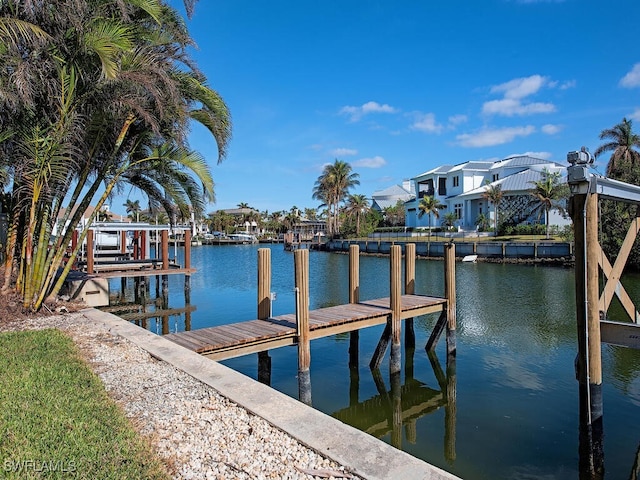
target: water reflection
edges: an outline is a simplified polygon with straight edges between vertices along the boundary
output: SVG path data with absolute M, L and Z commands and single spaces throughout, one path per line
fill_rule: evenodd
M 428 355 L 440 389 L 434 389 L 413 377 L 414 354 L 410 348 L 405 354 L 405 378 L 402 384 L 401 373 L 390 374 L 390 388 L 387 387 L 379 368 L 370 369 L 378 394 L 364 400 L 359 401 L 359 389 L 360 377 L 357 368 L 350 368 L 350 397 L 349 406 L 332 413 L 332 416 L 379 439 L 390 435 L 392 446 L 402 450 L 403 428 L 405 437 L 410 444 L 417 444 L 417 431 L 416 424 L 419 419 L 445 407 L 445 419 L 444 454 L 448 462 L 453 462 L 456 457 L 455 449 L 456 403 L 456 376 L 455 357 L 449 357 L 446 375 L 442 370 L 436 354 L 430 351 Z
M 112 291 L 110 295 L 110 305 L 101 309 L 112 313 L 145 329 L 151 330 L 163 335 L 180 331 L 190 331 L 192 314 L 198 309 L 195 305 L 190 304 L 190 289 L 185 289 L 184 305 L 176 308 L 170 308 L 168 290 L 160 289 L 161 281 L 156 277 L 155 284 L 155 296 L 151 297 L 150 293 L 151 277 L 134 277 L 129 279 L 123 277 L 120 282 L 120 290 Z

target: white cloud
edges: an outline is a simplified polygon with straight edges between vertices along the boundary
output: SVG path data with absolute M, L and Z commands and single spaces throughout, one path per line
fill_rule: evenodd
M 437 123 L 435 119 L 435 114 L 431 113 L 424 114 L 420 113 L 415 115 L 416 119 L 412 125 L 410 129 L 422 131 L 428 133 L 434 133 L 438 134 L 442 132 L 443 126 Z
M 640 108 L 636 108 L 634 112 L 629 115 L 629 118 L 636 121 L 640 121 Z
M 538 75 L 533 75 L 528 77 L 514 79 L 510 81 L 491 87 L 491 93 L 503 93 L 505 98 L 517 99 L 526 97 L 536 93 L 546 84 L 549 82 L 549 78 Z
M 397 109 L 387 104 L 380 104 L 374 101 L 370 101 L 360 106 L 345 106 L 340 109 L 339 114 L 350 116 L 350 121 L 355 122 L 359 120 L 366 115 L 373 113 L 397 113 Z
M 379 168 L 383 166 L 387 163 L 383 157 L 379 156 L 377 156 L 370 158 L 363 158 L 356 161 L 352 162 L 352 165 L 356 167 L 371 168 Z
M 554 112 L 557 108 L 551 103 L 533 102 L 529 103 L 525 102 L 524 99 L 539 92 L 543 87 L 556 88 L 557 82 L 550 81 L 548 77 L 535 74 L 528 77 L 518 78 L 491 87 L 490 92 L 494 94 L 502 94 L 504 98 L 488 101 L 483 104 L 482 112 L 487 115 L 520 116 Z
M 511 116 L 518 115 L 522 116 L 527 115 L 543 113 L 553 113 L 556 109 L 555 104 L 536 102 L 523 104 L 519 99 L 505 98 L 505 99 L 489 101 L 484 103 L 482 111 L 484 114 L 493 115 L 493 114 L 498 115 Z
M 341 148 L 336 148 L 329 153 L 334 156 L 340 157 L 347 156 L 352 156 L 357 154 L 359 152 L 355 149 Z
M 560 125 L 546 124 L 541 127 L 541 131 L 546 134 L 551 135 L 553 135 L 559 133 L 563 128 L 564 127 Z
M 449 125 L 451 126 L 455 126 L 460 124 L 465 123 L 468 121 L 468 117 L 466 115 L 462 114 L 456 114 L 458 115 L 453 115 L 448 118 Z
M 485 128 L 476 133 L 470 134 L 461 134 L 456 137 L 460 145 L 464 147 L 482 147 L 493 146 L 507 143 L 518 137 L 525 137 L 535 132 L 535 126 L 527 125 L 529 126 L 499 128 L 497 129 Z
M 548 152 L 535 152 L 529 151 L 527 152 L 509 155 L 506 157 L 523 156 L 530 156 L 535 158 L 544 159 L 546 160 L 552 158 L 552 153 Z
M 620 86 L 628 88 L 640 87 L 640 63 L 636 63 L 633 67 L 631 71 L 626 74 L 620 81 Z

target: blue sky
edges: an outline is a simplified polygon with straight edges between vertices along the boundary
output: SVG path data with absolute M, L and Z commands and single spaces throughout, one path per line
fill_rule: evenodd
M 209 209 L 235 208 L 242 201 L 257 209 L 270 211 L 319 206 L 311 197 L 314 184 L 324 165 L 338 159 L 348 162 L 359 175 L 360 185 L 351 193 L 372 194 L 439 165 L 500 158 L 524 152 L 565 164 L 567 152 L 585 146 L 594 151 L 600 143 L 599 133 L 626 118 L 633 118 L 640 132 L 640 46 L 637 27 L 640 16 L 640 2 L 633 0 L 461 0 L 415 1 L 200 0 L 187 27 L 199 48 L 191 53 L 210 83 L 224 97 L 233 117 L 233 135 L 227 159 L 218 166 L 215 142 L 199 127 L 192 128 L 190 146 L 204 154 L 213 166 L 217 200 Z M 182 1 L 171 0 L 171 4 L 182 10 Z M 601 173 L 608 157 L 599 161 Z

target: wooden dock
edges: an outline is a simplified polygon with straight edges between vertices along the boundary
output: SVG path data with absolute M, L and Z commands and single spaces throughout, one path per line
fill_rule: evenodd
M 390 343 L 391 344 L 390 371 L 391 375 L 400 373 L 400 338 L 401 322 L 405 321 L 405 341 L 414 346 L 413 317 L 441 312 L 427 345 L 427 350 L 432 350 L 446 327 L 447 357 L 452 359 L 456 353 L 455 330 L 455 247 L 452 242 L 448 247 L 445 262 L 445 298 L 415 294 L 415 243 L 405 246 L 404 293 L 401 278 L 402 248 L 398 245 L 391 248 L 389 277 L 390 297 L 360 301 L 359 270 L 359 246 L 351 245 L 349 255 L 349 304 L 309 310 L 309 277 L 308 266 L 309 250 L 303 249 L 294 251 L 294 265 L 296 300 L 295 313 L 278 316 L 271 316 L 271 270 L 270 249 L 258 249 L 258 286 L 257 319 L 166 335 L 168 340 L 215 360 L 221 360 L 258 352 L 259 379 L 269 384 L 271 363 L 268 351 L 282 346 L 298 345 L 298 365 L 299 399 L 310 404 L 310 340 L 350 332 L 349 364 L 353 365 L 358 363 L 358 337 L 360 329 L 385 324 L 385 329 L 370 363 L 373 369 L 378 367 Z
M 203 355 L 215 360 L 222 360 L 284 346 L 295 345 L 297 341 L 296 314 L 286 314 L 261 320 L 253 320 L 166 335 L 165 338 Z M 310 340 L 339 334 L 377 325 L 386 324 L 392 312 L 390 306 L 390 297 L 357 303 L 335 306 L 309 311 L 309 336 Z M 401 300 L 401 319 L 411 318 L 440 311 L 446 306 L 446 299 L 419 295 L 402 295 Z

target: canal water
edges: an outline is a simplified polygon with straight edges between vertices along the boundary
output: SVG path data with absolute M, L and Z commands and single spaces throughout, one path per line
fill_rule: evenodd
M 430 358 L 423 348 L 437 319 L 437 314 L 415 318 L 416 350 L 404 350 L 400 388 L 392 388 L 388 367 L 388 352 L 379 371 L 372 371 L 368 364 L 384 327 L 373 327 L 360 332 L 359 368 L 349 369 L 349 334 L 311 341 L 311 378 L 313 407 L 351 424 L 419 458 L 468 480 L 479 479 L 582 479 L 579 470 L 579 401 L 574 369 L 576 342 L 574 278 L 573 269 L 557 267 L 482 263 L 457 263 L 457 356 L 455 372 L 446 370 L 444 335 Z M 191 298 L 185 298 L 183 276 L 170 276 L 168 308 L 184 311 L 186 299 L 188 313 L 147 319 L 137 323 L 158 334 L 207 327 L 257 318 L 257 246 L 204 246 L 192 248 L 192 266 L 198 270 L 191 278 Z M 605 479 L 636 479 L 640 460 L 640 351 L 603 345 L 604 449 Z M 311 251 L 310 256 L 310 309 L 348 303 L 348 255 Z M 273 315 L 295 312 L 293 254 L 284 251 L 282 245 L 270 245 L 272 262 Z M 362 256 L 360 262 L 360 300 L 389 296 L 389 258 Z M 271 387 L 297 399 L 297 348 L 287 347 L 271 351 L 272 362 Z M 444 295 L 443 261 L 416 261 L 416 294 Z M 257 353 L 222 363 L 257 380 Z M 624 283 L 633 299 L 640 298 L 640 277 L 626 277 Z M 398 399 L 402 412 L 402 426 L 392 414 Z M 133 283 L 130 279 L 123 300 L 133 301 Z M 456 391 L 455 398 L 443 396 L 446 382 Z M 116 297 L 122 283 L 112 280 L 112 296 Z M 157 289 L 152 277 L 149 296 L 154 297 Z M 160 308 L 162 302 L 151 303 L 146 309 Z M 611 310 L 612 319 L 621 312 Z

